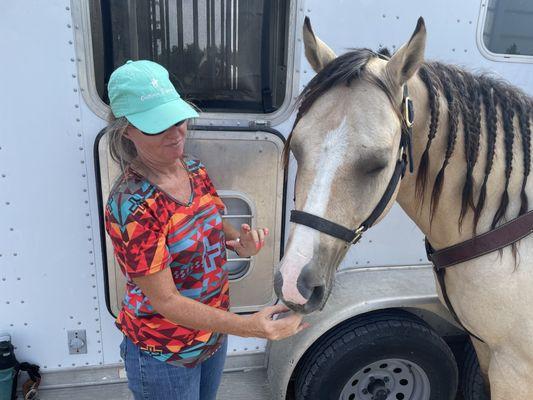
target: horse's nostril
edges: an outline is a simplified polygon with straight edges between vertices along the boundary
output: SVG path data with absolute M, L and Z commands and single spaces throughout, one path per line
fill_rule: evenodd
M 308 314 L 323 308 L 325 304 L 325 302 L 327 295 L 327 291 L 325 286 L 316 286 L 310 289 L 311 293 L 304 303 L 296 303 L 291 301 L 283 300 L 288 307 L 296 312 L 304 314 Z
M 305 306 L 307 313 L 311 312 L 323 307 L 324 303 L 323 301 L 326 292 L 325 285 L 317 286 L 312 288 L 312 292 L 308 299 L 308 300 Z
M 305 280 L 302 280 L 298 279 L 297 284 L 297 288 L 300 293 L 305 299 L 309 300 L 315 288 L 316 287 L 310 287 L 306 285 Z
M 315 271 L 308 266 L 305 266 L 302 270 L 297 280 L 297 288 L 301 295 L 308 300 L 312 296 L 314 292 L 320 288 L 323 290 L 324 284 L 320 278 Z

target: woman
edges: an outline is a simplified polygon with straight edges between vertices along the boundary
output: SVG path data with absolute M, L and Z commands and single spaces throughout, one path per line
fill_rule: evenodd
M 305 327 L 300 315 L 292 314 L 283 319 L 273 320 L 273 315 L 287 311 L 282 305 L 268 307 L 250 317 L 229 313 L 228 275 L 224 268 L 227 246 L 243 257 L 252 256 L 262 249 L 268 229 L 253 229 L 245 223 L 237 230 L 221 218 L 224 207 L 201 161 L 184 158 L 183 152 L 188 120 L 199 116 L 178 94 L 168 78 L 168 72 L 155 62 L 143 61 L 127 62 L 112 73 L 108 86 L 111 109 L 115 120 L 107 127 L 111 155 L 122 166 L 123 172 L 111 191 L 105 211 L 106 229 L 113 243 L 115 255 L 127 280 L 126 296 L 116 324 L 125 335 L 121 347 L 130 388 L 136 399 L 214 399 L 220 380 L 227 347 L 226 334 L 277 340 L 297 333 Z

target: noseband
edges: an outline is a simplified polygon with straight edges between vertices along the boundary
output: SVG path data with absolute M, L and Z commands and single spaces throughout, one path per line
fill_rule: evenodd
M 347 246 L 352 245 L 358 242 L 364 232 L 372 226 L 385 210 L 405 173 L 408 163 L 410 173 L 413 173 L 413 163 L 411 139 L 412 137 L 412 128 L 414 121 L 414 109 L 412 101 L 409 97 L 408 88 L 406 84 L 403 88 L 403 95 L 401 115 L 402 117 L 402 129 L 398 157 L 393 174 L 385 191 L 382 197 L 368 218 L 358 227 L 354 231 L 343 226 L 318 216 L 302 211 L 296 210 L 292 210 L 290 220 L 292 222 L 310 227 L 321 232 L 342 240 L 346 242 Z

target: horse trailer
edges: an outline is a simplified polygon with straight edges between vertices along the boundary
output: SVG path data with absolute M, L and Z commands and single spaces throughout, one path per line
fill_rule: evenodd
M 0 162 L 0 335 L 10 335 L 18 360 L 39 365 L 43 378 L 38 392 L 41 399 L 130 399 L 118 346 L 123 337 L 113 322 L 121 305 L 125 283 L 103 227 L 103 206 L 119 168 L 110 158 L 103 132 L 109 112 L 106 84 L 111 72 L 128 60 L 149 59 L 166 66 L 178 91 L 203 111 L 191 125 L 186 152 L 202 159 L 227 207 L 229 221 L 270 227 L 271 234 L 262 252 L 252 258 L 242 258 L 228 252 L 232 312 L 247 314 L 277 302 L 273 286 L 274 269 L 282 256 L 289 229 L 297 164 L 293 159 L 284 167 L 282 153 L 296 116 L 298 95 L 314 74 L 304 55 L 302 29 L 305 16 L 310 18 L 314 29 L 339 55 L 354 48 L 388 48 L 392 52 L 408 40 L 419 16 L 425 19 L 428 32 L 426 58 L 461 65 L 470 70 L 491 72 L 533 95 L 533 5 L 527 0 L 410 1 L 376 0 L 53 0 L 5 1 L 0 6 L 0 48 L 4 58 L 0 68 L 1 101 Z M 405 342 L 421 335 L 419 350 L 439 364 L 444 353 L 454 368 L 438 378 L 453 391 L 463 387 L 465 400 L 488 399 L 466 335 L 439 300 L 431 266 L 426 257 L 423 235 L 396 204 L 386 218 L 349 251 L 338 270 L 330 299 L 324 308 L 305 317 L 311 326 L 294 337 L 278 342 L 231 336 L 219 399 L 302 399 L 311 378 L 331 387 L 331 398 L 368 400 L 373 399 L 446 399 L 431 392 L 432 374 L 439 374 L 438 367 L 429 372 L 397 355 Z M 352 379 L 340 382 L 331 371 L 320 369 L 320 358 L 334 356 L 338 351 L 353 354 Z M 344 348 L 343 337 L 355 334 L 362 336 L 359 348 Z M 386 337 L 391 348 L 371 345 L 379 337 Z M 363 352 L 371 362 L 357 362 Z

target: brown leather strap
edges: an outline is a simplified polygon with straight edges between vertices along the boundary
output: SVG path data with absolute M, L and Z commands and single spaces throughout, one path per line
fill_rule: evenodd
M 527 213 L 520 216 L 488 232 L 458 244 L 428 254 L 428 256 L 433 263 L 437 271 L 481 256 L 506 247 L 514 243 L 527 236 L 533 232 L 533 209 Z
M 463 329 L 466 332 L 471 336 L 484 343 L 484 341 L 478 336 L 474 334 L 466 328 L 459 318 L 454 309 L 448 296 L 445 281 L 445 275 L 446 269 L 441 269 L 439 270 L 435 270 L 436 275 L 438 283 L 441 289 L 442 296 L 447 307 L 449 311 L 455 320 Z

